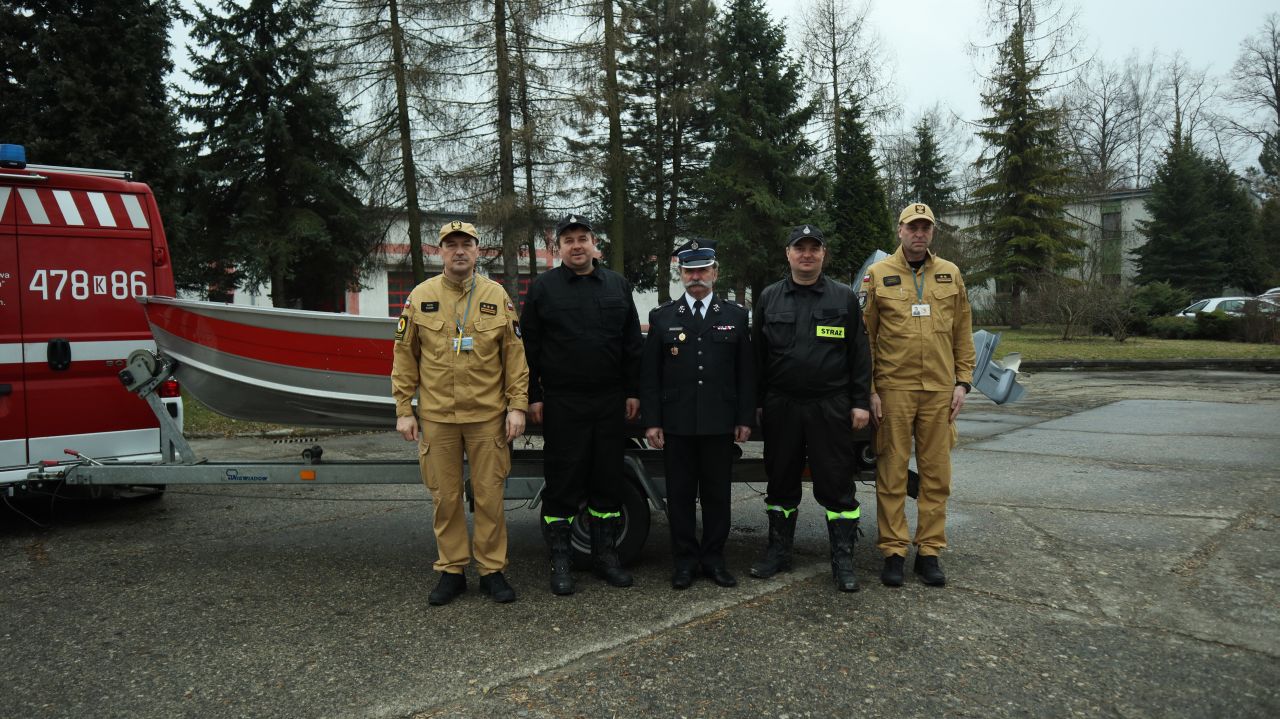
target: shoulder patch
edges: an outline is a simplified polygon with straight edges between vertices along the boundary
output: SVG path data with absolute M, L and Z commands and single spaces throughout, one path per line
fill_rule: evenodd
M 398 321 L 395 336 L 395 340 L 402 340 L 407 328 L 407 316 L 402 314 Z
M 901 284 L 901 277 L 898 275 L 892 275 L 883 277 L 883 286 L 889 287 L 890 286 L 896 286 Z
M 953 276 L 949 273 L 938 273 L 934 275 L 935 281 L 942 283 L 949 283 L 953 282 Z

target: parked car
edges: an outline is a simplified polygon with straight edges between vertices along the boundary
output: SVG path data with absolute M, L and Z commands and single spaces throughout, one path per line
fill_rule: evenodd
M 1220 311 L 1230 315 L 1241 315 L 1246 302 L 1252 301 L 1252 297 L 1219 297 L 1204 299 L 1198 301 L 1176 313 L 1175 316 L 1193 318 L 1199 313 L 1210 313 Z

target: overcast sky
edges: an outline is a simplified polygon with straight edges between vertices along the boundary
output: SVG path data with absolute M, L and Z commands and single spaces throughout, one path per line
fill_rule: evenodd
M 967 49 L 970 43 L 985 44 L 995 40 L 988 26 L 987 0 L 871 0 L 871 22 L 894 62 L 893 84 L 908 121 L 938 101 L 968 121 L 981 117 L 979 72 L 990 72 L 990 59 L 977 68 Z M 1208 68 L 1211 75 L 1226 76 L 1237 57 L 1241 40 L 1257 32 L 1266 14 L 1280 10 L 1280 4 L 1272 0 L 1091 0 L 1077 3 L 1079 13 L 1079 36 L 1085 43 L 1086 51 L 1109 61 L 1121 62 L 1135 50 L 1145 54 L 1154 49 L 1168 55 L 1180 49 L 1193 69 Z M 790 47 L 797 48 L 795 29 L 799 23 L 799 8 L 810 5 L 813 0 L 764 0 L 776 18 L 788 22 Z M 849 0 L 859 6 L 864 0 Z

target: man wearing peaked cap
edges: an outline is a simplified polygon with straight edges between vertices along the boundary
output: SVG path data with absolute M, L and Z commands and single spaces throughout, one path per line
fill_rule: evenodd
M 397 429 L 407 441 L 418 441 L 422 477 L 433 498 L 433 526 L 439 556 L 434 566 L 441 576 L 428 598 L 430 605 L 444 605 L 466 590 L 465 568 L 474 557 L 479 568 L 481 588 L 497 602 L 511 602 L 517 597 L 501 571 L 507 566 L 507 537 L 503 500 L 511 459 L 508 443 L 524 432 L 528 375 L 516 312 L 502 285 L 474 273 L 479 251 L 476 229 L 470 222 L 454 221 L 441 226 L 438 240 L 445 271 L 412 289 L 397 327 L 393 352 L 392 389 L 396 405 Z M 473 539 L 469 542 L 463 499 L 463 451 L 470 463 L 470 479 L 474 502 Z
M 822 275 L 826 252 L 824 236 L 816 225 L 806 224 L 793 228 L 785 245 L 791 276 L 764 289 L 754 307 L 752 338 L 759 380 L 757 395 L 768 485 L 766 507 L 769 523 L 768 545 L 762 558 L 751 567 L 751 575 L 762 579 L 791 568 L 791 550 L 802 492 L 801 477 L 807 462 L 813 482 L 814 497 L 825 509 L 831 552 L 832 577 L 839 591 L 858 591 L 852 556 L 860 515 L 853 479 L 857 471 L 852 434 L 868 425 L 871 363 L 857 296 L 850 287 Z
M 905 502 L 908 464 L 914 447 L 920 479 L 917 501 L 916 556 L 913 569 L 926 585 L 943 586 L 947 582 L 939 562 L 939 553 L 946 546 L 945 517 L 951 482 L 951 450 L 956 437 L 956 420 L 971 385 L 975 361 L 970 308 L 959 267 L 929 251 L 937 223 L 927 203 L 908 204 L 900 214 L 898 232 L 900 246 L 894 254 L 870 267 L 862 284 L 866 292 L 865 319 L 874 360 L 874 378 L 871 399 L 872 419 L 876 422 L 878 547 L 885 558 L 880 581 L 891 588 L 903 585 L 905 557 L 912 543 L 905 515 Z
M 621 275 L 597 263 L 596 238 L 586 217 L 570 213 L 556 223 L 556 239 L 561 265 L 537 277 L 527 296 L 521 322 L 530 374 L 530 417 L 543 428 L 545 488 L 542 495 L 542 525 L 551 560 L 551 591 L 558 595 L 573 594 L 571 524 L 581 516 L 590 531 L 593 572 L 614 587 L 631 586 L 633 578 L 623 567 L 616 547 L 623 528 L 622 503 L 624 483 L 625 420 L 638 416 L 640 361 L 643 339 L 630 285 Z
M 734 456 L 734 443 L 747 441 L 754 418 L 755 377 L 747 310 L 713 294 L 717 271 L 714 241 L 690 240 L 675 251 L 685 295 L 651 310 L 642 363 L 641 406 L 647 441 L 654 447 L 663 450 L 673 558 L 672 588 L 689 588 L 699 570 L 718 585 L 731 588 L 738 582 L 727 567 L 723 554 L 730 526 L 731 467 Z M 697 535 L 697 503 L 701 500 L 703 525 L 701 540 Z

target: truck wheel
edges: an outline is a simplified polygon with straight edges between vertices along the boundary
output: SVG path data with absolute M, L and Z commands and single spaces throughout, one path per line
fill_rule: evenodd
M 632 480 L 628 475 L 623 487 L 621 512 L 623 523 L 621 533 L 617 541 L 617 548 L 620 560 L 625 565 L 631 564 L 640 554 L 649 534 L 650 526 L 650 510 L 648 502 L 636 481 Z M 573 523 L 571 543 L 574 551 L 574 566 L 579 569 L 586 569 L 590 567 L 591 553 L 591 544 L 589 528 L 590 515 L 585 507 L 580 510 Z

